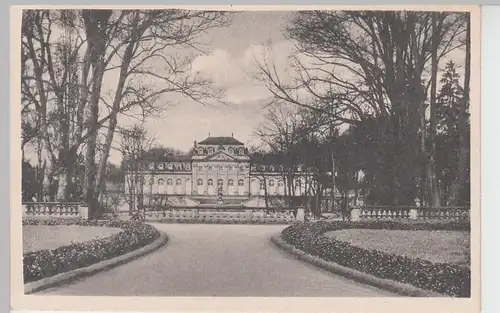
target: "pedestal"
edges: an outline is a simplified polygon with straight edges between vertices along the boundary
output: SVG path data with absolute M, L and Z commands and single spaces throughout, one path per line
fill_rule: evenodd
M 303 208 L 298 208 L 297 211 L 296 219 L 299 221 L 304 221 L 305 213 Z
M 352 208 L 350 214 L 350 220 L 353 221 L 359 221 L 361 217 L 360 218 L 361 213 L 361 209 L 357 208 Z

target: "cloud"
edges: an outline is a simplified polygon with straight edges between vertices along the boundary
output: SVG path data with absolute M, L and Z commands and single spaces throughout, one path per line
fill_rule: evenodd
M 215 86 L 221 88 L 226 88 L 227 100 L 238 104 L 250 101 L 262 100 L 270 96 L 266 88 L 257 81 L 252 76 L 258 69 L 255 62 L 273 62 L 280 76 L 285 78 L 290 78 L 288 72 L 289 65 L 288 62 L 292 49 L 292 44 L 288 41 L 281 41 L 269 46 L 265 45 L 251 45 L 245 49 L 241 55 L 235 57 L 225 50 L 219 49 L 215 49 L 211 54 L 197 57 L 192 63 L 192 69 L 199 75 L 207 79 L 212 80 Z

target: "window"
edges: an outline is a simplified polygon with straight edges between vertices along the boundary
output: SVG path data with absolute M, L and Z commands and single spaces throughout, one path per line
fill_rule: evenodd
M 238 182 L 238 186 L 244 186 L 244 180 L 242 179 L 241 178 Z
M 161 177 L 158 181 L 158 185 L 161 185 L 159 186 L 163 185 L 164 181 Z
M 198 150 L 198 154 L 202 155 L 203 153 L 203 148 L 199 148 Z
M 234 154 L 234 149 L 233 148 L 229 148 L 229 151 L 228 149 L 229 154 Z
M 203 170 L 203 167 L 202 166 L 198 166 L 198 170 L 201 171 Z
M 260 171 L 265 171 L 266 170 L 265 165 L 261 165 L 260 167 Z
M 228 182 L 228 186 L 233 186 L 234 184 L 233 180 L 231 179 L 229 179 Z
M 165 164 L 161 163 L 159 164 L 158 165 L 158 169 L 163 170 L 164 169 L 164 165 Z
M 168 163 L 167 165 L 167 169 L 172 170 L 173 168 L 173 164 L 172 163 Z
M 175 164 L 175 169 L 177 170 L 181 170 L 182 168 L 182 164 L 178 163 Z
M 223 180 L 221 179 L 219 179 L 217 183 L 218 183 L 218 187 L 222 187 L 223 185 Z
M 270 167 L 269 165 L 269 170 L 272 171 L 276 170 L 275 169 L 275 168 L 272 164 Z
M 242 148 L 239 149 L 239 154 L 242 155 L 244 154 L 244 149 Z
M 190 164 L 185 164 L 185 166 L 184 166 L 186 170 L 190 170 L 191 167 Z
M 203 186 L 203 180 L 202 179 L 198 179 L 197 184 L 199 186 Z
M 210 178 L 207 182 L 208 186 L 213 186 L 213 180 L 211 179 Z
M 273 187 L 275 184 L 274 180 L 270 180 L 269 182 L 269 186 Z
M 260 181 L 260 190 L 264 190 L 265 188 L 265 186 L 264 181 Z
M 178 186 L 182 185 L 182 183 L 181 179 L 177 179 L 176 181 L 176 185 Z
M 213 154 L 214 153 L 214 149 L 213 148 L 209 148 L 208 151 L 209 154 Z
M 278 181 L 278 185 L 279 187 L 283 187 L 284 185 L 283 186 L 283 181 L 279 180 L 281 181 Z
M 149 169 L 152 170 L 156 169 L 155 168 L 155 164 L 154 163 L 150 163 L 149 165 Z
M 208 166 L 208 170 L 212 170 L 214 168 L 212 166 Z
M 168 179 L 167 181 L 167 185 L 170 185 L 168 186 L 173 185 L 173 180 L 172 179 Z

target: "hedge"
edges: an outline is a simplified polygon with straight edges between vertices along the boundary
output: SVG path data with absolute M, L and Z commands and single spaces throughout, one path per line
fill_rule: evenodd
M 96 239 L 84 242 L 80 242 L 54 249 L 48 249 L 30 252 L 23 255 L 23 263 L 24 283 L 26 283 L 49 277 L 76 269 L 89 266 L 93 264 L 119 256 L 147 245 L 151 243 L 161 235 L 153 226 L 139 222 L 131 221 L 105 221 L 65 220 L 61 219 L 59 220 L 23 220 L 23 225 L 58 225 L 95 226 L 117 228 L 121 228 L 120 232 L 109 237 Z
M 323 236 L 325 232 L 350 228 L 365 229 L 419 230 L 439 230 L 470 231 L 470 224 L 462 222 L 434 223 L 369 222 L 340 222 L 333 222 L 299 223 L 288 227 L 282 231 L 281 235 L 284 241 L 309 254 L 380 278 L 387 279 L 409 284 L 416 287 L 455 297 L 470 297 L 471 283 L 471 273 L 468 267 L 444 263 L 434 263 L 421 259 L 415 259 L 404 256 L 358 247 L 331 237 Z

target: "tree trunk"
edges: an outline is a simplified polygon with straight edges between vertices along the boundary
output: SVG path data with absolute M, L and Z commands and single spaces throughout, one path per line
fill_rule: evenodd
M 452 205 L 457 205 L 460 200 L 460 193 L 466 180 L 467 166 L 467 158 L 469 147 L 469 142 L 467 142 L 467 108 L 469 100 L 470 86 L 470 70 L 471 54 L 470 47 L 471 43 L 470 24 L 470 15 L 467 21 L 466 50 L 465 70 L 464 79 L 464 86 L 463 97 L 459 103 L 458 137 L 460 146 L 458 158 L 456 174 L 451 187 L 449 199 L 449 203 Z
M 112 10 L 89 10 L 84 13 L 85 26 L 89 43 L 92 49 L 91 58 L 91 62 L 93 70 L 92 85 L 90 103 L 90 112 L 87 124 L 89 135 L 87 140 L 85 165 L 86 169 L 85 182 L 85 196 L 89 209 L 89 218 L 96 218 L 98 213 L 99 206 L 95 191 L 95 178 L 97 173 L 96 156 L 96 152 L 97 138 L 99 129 L 98 122 L 100 96 L 105 65 L 104 63 L 106 35 L 105 25 L 112 14 Z
M 335 176 L 336 170 L 334 154 L 332 149 L 331 153 L 332 169 L 332 183 L 331 194 L 331 198 L 332 212 L 335 211 L 335 193 L 336 187 Z
M 437 207 L 441 206 L 439 188 L 436 176 L 436 166 L 435 162 L 436 148 L 436 136 L 437 114 L 436 92 L 437 84 L 437 79 L 438 64 L 437 53 L 439 42 L 439 38 L 438 38 L 440 31 L 437 25 L 437 14 L 435 11 L 432 15 L 432 43 L 431 60 L 432 64 L 431 69 L 431 83 L 430 106 L 429 140 L 431 144 L 431 148 L 429 152 L 428 177 L 430 182 L 431 204 L 433 207 Z
M 123 91 L 128 75 L 129 66 L 133 56 L 133 51 L 135 46 L 135 42 L 128 45 L 124 54 L 117 87 L 115 94 L 110 118 L 106 137 L 96 177 L 96 193 L 98 196 L 101 190 L 102 190 L 103 180 L 112 144 L 117 123 L 118 114 L 123 95 Z

